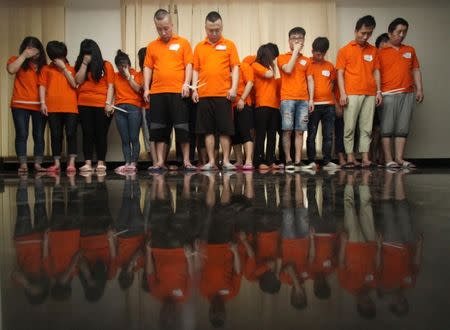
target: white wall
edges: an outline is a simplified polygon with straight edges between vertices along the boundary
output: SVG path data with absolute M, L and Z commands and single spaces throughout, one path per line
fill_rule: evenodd
M 66 0 L 65 25 L 65 37 L 68 48 L 68 59 L 73 66 L 79 51 L 79 46 L 82 40 L 87 38 L 95 40 L 99 45 L 104 59 L 110 61 L 114 66 L 114 59 L 117 49 L 121 48 L 121 23 L 120 0 Z M 113 119 L 109 133 L 108 142 L 108 149 L 107 160 L 116 161 L 123 159 L 120 138 Z M 82 150 L 81 140 L 79 138 L 79 150 Z M 80 159 L 82 154 L 80 151 Z
M 409 22 L 410 26 L 407 38 L 404 42 L 415 47 L 422 67 L 425 96 L 425 102 L 418 106 L 414 112 L 410 136 L 406 152 L 407 157 L 416 158 L 450 158 L 450 132 L 449 128 L 450 118 L 450 97 L 449 99 L 450 67 L 448 60 L 450 49 L 450 1 L 437 1 L 433 0 L 423 1 L 412 0 L 408 1 L 401 0 L 393 1 L 380 0 L 366 1 L 359 1 L 337 0 L 337 31 L 339 47 L 344 45 L 353 38 L 354 25 L 359 17 L 369 14 L 375 17 L 377 25 L 374 35 L 371 40 L 373 44 L 377 35 L 387 31 L 388 24 L 397 17 L 403 17 Z

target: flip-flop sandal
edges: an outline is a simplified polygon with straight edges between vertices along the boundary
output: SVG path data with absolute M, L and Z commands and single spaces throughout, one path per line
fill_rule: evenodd
M 55 166 L 51 166 L 47 168 L 46 171 L 50 173 L 56 173 L 60 172 L 60 168 Z
M 93 170 L 92 166 L 87 165 L 83 165 L 83 166 L 79 168 L 80 172 L 85 173 L 93 172 Z
M 408 161 L 405 161 L 401 164 L 398 165 L 404 168 L 416 168 L 416 166 L 412 163 Z
M 76 169 L 75 166 L 71 165 L 73 166 L 67 166 L 66 171 L 68 173 L 76 173 Z
M 396 169 L 402 167 L 399 164 L 393 161 L 386 163 L 385 167 L 391 169 Z
M 107 168 L 105 165 L 97 165 L 97 167 L 95 169 L 96 172 L 106 172 Z
M 166 170 L 166 168 L 159 166 L 150 166 L 148 169 L 149 172 L 153 172 L 155 173 L 162 172 Z
M 214 171 L 218 170 L 217 166 L 209 164 L 205 164 L 205 165 L 201 167 L 201 171 Z
M 242 168 L 243 171 L 252 171 L 254 170 L 254 166 L 252 165 L 243 165 Z
M 378 167 L 377 164 L 371 162 L 371 163 L 366 165 L 362 164 L 362 168 L 365 169 L 373 169 Z
M 351 162 L 349 162 L 342 166 L 343 169 L 355 169 L 356 167 L 355 163 Z
M 28 167 L 24 168 L 19 167 L 18 169 L 18 173 L 23 174 L 28 172 Z
M 197 170 L 197 166 L 196 168 L 195 166 L 190 164 L 191 165 L 185 165 L 184 167 L 184 171 L 191 172 L 195 171 Z

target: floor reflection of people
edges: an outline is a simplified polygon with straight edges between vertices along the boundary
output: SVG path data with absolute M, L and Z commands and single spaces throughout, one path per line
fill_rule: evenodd
M 378 293 L 382 298 L 386 295 L 390 296 L 389 310 L 395 315 L 400 317 L 408 314 L 409 310 L 409 304 L 405 294 L 408 289 L 414 288 L 420 267 L 423 242 L 423 236 L 420 234 L 415 234 L 415 230 L 413 226 L 409 204 L 406 198 L 404 186 L 404 172 L 400 171 L 394 174 L 386 171 L 384 179 L 383 192 L 380 207 L 380 230 L 383 236 L 381 267 L 379 274 Z
M 359 315 L 366 319 L 373 319 L 376 315 L 376 307 L 374 302 L 370 296 L 370 292 L 376 287 L 376 276 L 380 265 L 381 245 L 381 240 L 377 239 L 377 235 L 375 230 L 369 185 L 370 171 L 362 171 L 361 181 L 358 185 L 359 199 L 359 217 L 357 214 L 355 203 L 355 194 L 354 190 L 355 182 L 355 173 L 347 173 L 347 182 L 344 192 L 344 206 L 345 210 L 344 223 L 344 227 L 345 231 L 341 234 L 338 275 L 341 287 L 356 297 L 356 308 Z
M 55 300 L 62 301 L 70 299 L 72 292 L 71 282 L 78 270 L 78 264 L 81 256 L 80 245 L 80 239 L 79 218 L 77 215 L 77 205 L 78 195 L 73 176 L 70 178 L 68 191 L 67 208 L 65 205 L 64 192 L 64 188 L 58 175 L 52 175 L 55 181 L 52 193 L 52 213 L 50 219 L 50 229 L 45 232 L 43 246 L 43 256 L 44 266 L 48 275 L 52 280 L 53 284 L 51 290 L 51 295 Z
M 12 275 L 14 282 L 24 289 L 25 296 L 30 304 L 35 305 L 41 304 L 45 302 L 49 293 L 49 279 L 45 272 L 43 265 L 42 246 L 43 234 L 48 225 L 48 219 L 45 204 L 46 201 L 44 187 L 39 174 L 34 178 L 34 196 L 35 198 L 33 222 L 28 197 L 28 181 L 26 177 L 21 177 L 19 183 L 16 194 L 17 215 L 14 234 L 14 238 L 17 262 L 17 268 Z

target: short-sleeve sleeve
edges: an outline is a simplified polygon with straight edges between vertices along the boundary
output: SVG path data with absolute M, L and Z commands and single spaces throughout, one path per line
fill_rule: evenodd
M 114 69 L 111 63 L 107 61 L 105 61 L 105 66 L 104 64 L 106 75 L 106 80 L 108 84 L 113 84 L 114 82 L 115 74 Z
M 270 70 L 268 70 L 268 69 L 259 63 L 255 62 L 254 62 L 251 66 L 253 70 L 255 76 L 258 76 L 264 78 L 265 73 Z
M 412 65 L 413 69 L 416 69 L 420 67 L 420 65 L 415 51 L 413 48 L 412 53 Z
M 236 66 L 240 64 L 238 53 L 235 44 L 232 42 L 230 42 L 230 65 L 232 66 Z
M 191 46 L 189 42 L 187 41 L 185 41 L 183 49 L 184 52 L 183 53 L 184 62 L 185 66 L 189 64 L 193 63 L 193 55 Z
M 38 85 L 41 86 L 47 87 L 48 81 L 48 67 L 46 66 L 44 66 L 41 71 L 38 77 Z
M 152 69 L 153 69 L 154 65 L 153 59 L 151 53 L 152 55 L 151 45 L 150 43 L 147 47 L 146 51 L 146 55 L 144 61 L 144 67 L 146 67 Z
M 336 63 L 336 70 L 344 70 L 346 66 L 346 58 L 345 49 L 343 48 L 341 48 L 338 52 Z
M 193 56 L 193 66 L 196 71 L 199 71 L 200 69 L 200 65 L 199 50 L 199 46 L 198 44 L 195 48 Z

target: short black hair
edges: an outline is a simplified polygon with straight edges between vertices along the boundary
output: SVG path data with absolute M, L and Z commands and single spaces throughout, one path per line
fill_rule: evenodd
M 313 52 L 315 52 L 326 53 L 329 49 L 329 40 L 325 37 L 318 37 L 313 41 L 312 48 Z
M 306 32 L 304 28 L 300 27 L 295 27 L 291 29 L 288 34 L 288 37 L 291 37 L 292 35 L 299 34 L 303 36 L 303 38 L 306 34 Z
M 259 285 L 261 290 L 266 293 L 273 294 L 274 294 L 279 292 L 281 287 L 281 283 L 279 279 L 276 277 L 274 272 L 272 271 L 266 271 L 259 279 Z
M 267 47 L 271 50 L 275 57 L 278 57 L 279 55 L 279 49 L 277 45 L 273 43 L 269 42 L 271 43 L 267 43 Z
M 327 282 L 325 277 L 324 276 L 320 276 L 315 280 L 314 281 L 313 285 L 314 293 L 315 295 L 318 299 L 323 300 L 329 299 L 331 295 L 331 291 L 330 287 Z
M 364 26 L 366 27 L 370 27 L 375 28 L 376 26 L 376 22 L 373 16 L 369 15 L 367 15 L 358 19 L 357 24 L 356 22 L 355 30 L 358 31 Z
M 217 21 L 218 20 L 222 20 L 222 18 L 220 14 L 216 11 L 212 11 L 208 13 L 206 17 L 205 22 L 208 21 L 213 23 Z
M 114 60 L 115 61 L 115 65 L 118 67 L 123 64 L 125 63 L 131 66 L 131 62 L 129 57 L 128 54 L 125 53 L 119 49 L 117 52 L 117 53 Z
M 376 49 L 377 48 L 379 48 L 381 44 L 381 43 L 386 42 L 388 42 L 389 41 L 389 37 L 387 33 L 382 33 L 382 34 L 378 36 L 375 42 Z
M 391 33 L 396 29 L 398 25 L 403 25 L 409 28 L 409 24 L 405 19 L 401 18 L 396 18 L 389 24 L 388 28 L 388 32 Z
M 48 56 L 52 61 L 56 59 L 62 59 L 66 60 L 67 54 L 67 49 L 66 45 L 62 42 L 54 40 L 47 43 L 46 50 Z
M 138 54 L 139 66 L 141 70 L 142 71 L 143 71 L 147 48 L 145 47 L 143 47 L 139 49 Z
M 163 19 L 167 16 L 171 14 L 166 10 L 164 9 L 159 9 L 155 12 L 154 16 L 154 20 L 158 20 L 158 21 Z

